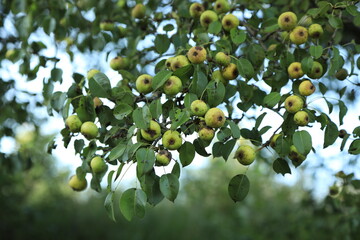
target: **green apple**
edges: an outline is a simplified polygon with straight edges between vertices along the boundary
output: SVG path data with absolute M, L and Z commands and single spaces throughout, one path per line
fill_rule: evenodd
M 187 54 L 187 56 L 190 61 L 191 62 L 197 64 L 202 63 L 206 60 L 207 54 L 206 49 L 200 46 L 195 46 L 191 48 L 190 48 Z
M 207 126 L 214 128 L 219 128 L 223 126 L 226 120 L 225 116 L 222 110 L 218 108 L 212 108 L 208 110 L 205 115 L 205 121 Z
M 229 82 L 225 79 L 220 71 L 221 70 L 217 70 L 212 73 L 212 78 L 214 81 L 218 83 L 221 82 L 225 85 Z
M 151 76 L 147 74 L 141 74 L 136 80 L 136 88 L 139 93 L 141 93 L 146 94 L 151 92 L 152 90 L 152 76 Z
M 190 108 L 191 113 L 196 116 L 204 116 L 209 109 L 208 105 L 203 101 L 201 100 L 196 100 L 191 103 Z
M 215 134 L 215 132 L 213 128 L 207 127 L 203 127 L 205 128 L 201 128 L 198 133 L 199 134 L 199 138 L 202 140 L 207 141 L 211 141 L 213 138 Z
M 293 145 L 290 146 L 290 151 L 288 156 L 292 161 L 295 166 L 299 166 L 306 158 L 307 157 L 303 155 L 298 152 L 297 148 Z
M 192 3 L 190 6 L 189 11 L 190 15 L 194 18 L 197 18 L 201 16 L 201 15 L 205 10 L 203 5 L 199 3 Z
M 5 58 L 13 62 L 16 58 L 17 52 L 15 49 L 8 49 L 5 54 Z
M 210 10 L 207 10 L 203 12 L 200 17 L 200 23 L 203 27 L 207 28 L 211 23 L 216 21 L 218 20 L 218 16 L 214 11 Z
M 303 69 L 302 71 L 301 63 L 299 62 L 294 62 L 290 64 L 287 70 L 288 72 L 289 77 L 294 79 L 297 78 L 301 78 L 304 74 Z
M 238 27 L 240 23 L 238 18 L 234 15 L 232 14 L 228 14 L 224 16 L 222 20 L 222 26 L 224 29 L 224 30 L 229 32 L 231 29 L 236 28 Z
M 176 71 L 177 69 L 181 68 L 190 64 L 190 63 L 186 56 L 184 55 L 177 55 L 179 56 L 173 57 L 175 58 L 171 60 L 171 67 L 172 71 Z
M 94 107 L 97 108 L 103 105 L 103 103 L 98 97 L 94 97 L 93 100 Z
M 72 115 L 66 118 L 68 119 L 65 120 L 65 124 L 69 131 L 75 133 L 80 131 L 82 124 L 81 120 L 80 119 L 77 115 Z
M 162 143 L 165 148 L 169 150 L 175 150 L 179 148 L 182 144 L 182 139 L 179 132 L 177 131 L 167 130 L 164 134 L 162 138 Z
M 93 172 L 96 173 L 102 173 L 106 171 L 107 170 L 107 166 L 103 159 L 99 156 L 97 156 L 93 158 L 92 159 L 90 163 L 90 166 Z
M 155 161 L 156 166 L 167 166 L 170 162 L 172 158 L 172 154 L 167 150 L 161 150 L 157 153 L 156 158 L 156 163 Z
M 285 101 L 285 108 L 288 112 L 292 113 L 296 113 L 297 112 L 303 108 L 304 102 L 302 98 L 296 95 L 292 95 L 288 97 L 287 97 Z
M 159 124 L 156 121 L 152 120 L 151 119 L 150 124 L 148 129 L 141 129 L 141 134 L 142 138 L 148 141 L 153 141 L 159 137 L 160 137 L 161 133 L 161 128 Z
M 219 14 L 228 12 L 230 9 L 230 5 L 228 1 L 226 0 L 217 0 L 214 5 L 214 8 L 215 12 Z
M 131 14 L 133 18 L 141 19 L 145 17 L 146 7 L 142 4 L 136 4 L 134 8 L 132 9 Z
M 305 96 L 309 96 L 315 92 L 316 88 L 313 84 L 309 79 L 305 79 L 300 83 L 299 87 L 299 91 L 300 95 Z
M 114 70 L 119 70 L 127 68 L 128 64 L 129 64 L 129 60 L 125 57 L 122 57 L 118 56 L 116 57 L 112 59 L 111 59 L 110 63 L 110 67 Z
M 100 71 L 96 69 L 92 69 L 88 71 L 87 74 L 87 79 L 91 79 L 93 77 L 98 73 L 100 72 Z
M 221 72 L 224 79 L 228 80 L 232 80 L 236 78 L 238 75 L 239 74 L 236 64 L 232 63 L 230 63 L 227 67 L 223 68 Z
M 120 37 L 125 37 L 128 31 L 127 30 L 127 29 L 122 26 L 118 26 L 118 32 Z
M 111 21 L 104 21 L 100 22 L 100 29 L 106 31 L 111 31 L 115 29 L 115 24 Z
M 345 129 L 341 129 L 339 132 L 338 136 L 341 138 L 343 138 L 347 135 L 348 135 L 347 131 Z
M 329 195 L 334 198 L 335 197 L 339 196 L 340 192 L 340 188 L 334 184 L 335 185 L 330 186 L 329 191 Z
M 315 79 L 321 78 L 321 77 L 323 74 L 323 68 L 321 64 L 319 62 L 315 61 L 314 60 L 310 73 L 307 74 L 310 78 Z
M 319 24 L 314 24 L 310 25 L 308 32 L 309 30 L 309 36 L 316 39 L 320 38 L 323 34 L 324 31 L 323 30 L 322 26 Z
M 218 52 L 215 56 L 215 62 L 220 65 L 223 66 L 228 66 L 230 64 L 231 58 L 229 55 L 229 54 L 222 52 Z
M 182 87 L 182 83 L 181 79 L 176 76 L 172 76 L 164 83 L 163 87 L 164 93 L 167 95 L 175 95 L 181 91 Z
M 78 175 L 74 175 L 72 176 L 71 176 L 69 181 L 68 184 L 74 191 L 82 191 L 86 189 L 87 185 L 87 180 L 85 178 L 81 179 L 76 176 Z
M 171 67 L 172 61 L 176 58 L 172 57 L 170 57 L 165 61 L 165 65 L 167 69 L 171 70 L 172 68 Z
M 292 30 L 290 34 L 290 38 L 291 42 L 292 42 L 297 45 L 300 45 L 306 42 L 308 38 L 308 33 L 307 29 L 301 26 L 297 26 Z
M 96 138 L 98 134 L 98 128 L 93 122 L 89 121 L 84 123 L 81 125 L 81 131 L 82 135 L 83 135 L 89 140 Z
M 343 81 L 344 80 L 348 77 L 348 73 L 346 69 L 342 68 L 343 69 L 338 70 L 335 75 L 335 77 L 339 80 Z
M 283 134 L 277 134 L 273 135 L 273 136 L 270 141 L 270 144 L 269 145 L 273 148 L 275 148 L 276 144 L 276 140 Z
M 299 111 L 295 113 L 294 118 L 294 122 L 299 126 L 306 126 L 309 122 L 309 117 L 307 112 L 305 111 Z
M 291 12 L 285 12 L 281 14 L 278 19 L 278 24 L 281 29 L 284 30 L 288 31 L 294 29 L 297 24 L 297 17 L 295 13 Z
M 256 157 L 256 151 L 251 146 L 247 145 L 242 145 L 236 150 L 235 154 L 235 158 L 243 165 L 249 165 L 254 162 L 254 161 Z

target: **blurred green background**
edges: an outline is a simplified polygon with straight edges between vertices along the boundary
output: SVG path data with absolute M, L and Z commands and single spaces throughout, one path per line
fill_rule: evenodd
M 345 176 L 342 180 L 344 187 L 336 197 L 329 196 L 324 199 L 314 199 L 312 192 L 303 187 L 305 175 L 294 185 L 289 186 L 275 180 L 273 171 L 267 171 L 268 166 L 260 160 L 247 174 L 251 180 L 250 193 L 244 201 L 236 204 L 232 202 L 227 193 L 227 183 L 233 175 L 240 171 L 238 164 L 231 165 L 231 161 L 226 163 L 220 159 L 209 159 L 209 166 L 199 169 L 189 168 L 183 175 L 180 192 L 175 204 L 165 200 L 154 208 L 149 208 L 144 219 L 137 219 L 128 223 L 119 212 L 118 203 L 115 210 L 117 222 L 110 221 L 103 206 L 105 194 L 98 194 L 91 190 L 80 193 L 73 192 L 67 185 L 70 172 L 55 165 L 55 159 L 45 153 L 45 144 L 48 139 L 36 135 L 36 141 L 29 145 L 20 144 L 19 151 L 11 157 L 14 164 L 3 164 L 0 173 L 0 239 L 150 239 L 241 239 L 248 240 L 255 239 L 360 239 L 360 203 L 359 192 L 349 185 Z M 117 203 L 122 193 L 118 192 L 116 198 Z

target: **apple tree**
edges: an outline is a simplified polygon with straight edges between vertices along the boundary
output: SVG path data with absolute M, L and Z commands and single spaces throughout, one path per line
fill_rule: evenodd
M 17 0 L 2 1 L 1 14 L 1 59 L 18 65 L 18 72 L 29 81 L 39 78 L 41 69 L 50 69 L 49 74 L 43 78 L 42 100 L 36 104 L 45 106 L 50 115 L 59 114 L 64 120 L 64 127 L 61 133 L 64 146 L 73 145 L 82 162 L 68 183 L 75 191 L 82 191 L 88 187 L 100 192 L 103 177 L 107 183 L 105 207 L 110 217 L 114 219 L 114 205 L 117 186 L 130 166 L 136 166 L 137 185 L 123 192 L 119 201 L 121 213 L 128 219 L 145 216 L 145 205 L 156 205 L 165 198 L 173 202 L 179 192 L 181 169 L 191 164 L 195 158 L 213 156 L 226 160 L 233 158 L 250 169 L 253 162 L 264 160 L 263 151 L 272 151 L 274 158 L 266 161 L 277 174 L 291 173 L 289 164 L 298 167 L 306 162 L 307 156 L 315 153 L 312 129 L 317 128 L 323 131 L 323 149 L 333 145 L 338 138 L 342 139 L 339 151 L 354 155 L 360 155 L 360 125 L 346 131 L 343 125 L 349 109 L 358 99 L 360 83 L 358 77 L 360 65 L 359 27 L 360 23 L 359 1 L 316 1 L 264 0 L 172 1 L 52 0 L 48 1 Z M 229 196 L 235 202 L 243 200 L 249 192 L 251 179 L 243 172 L 230 179 L 228 187 Z M 12 134 L 9 121 L 22 122 L 17 116 L 19 112 L 1 119 L 0 137 Z M 66 52 L 75 69 L 70 80 L 64 77 L 71 70 L 60 68 L 58 52 Z M 1 78 L 2 109 L 9 109 L 11 101 L 5 93 L 14 87 L 8 79 Z M 87 57 L 87 71 L 76 71 L 78 54 Z M 359 188 L 359 180 L 354 179 L 353 173 L 338 175 L 355 188 Z M 67 81 L 73 82 L 67 91 L 54 91 L 56 87 Z M 312 102 L 315 98 L 325 104 L 327 109 L 316 108 Z M 272 123 L 271 111 L 282 119 Z M 110 71 L 117 73 L 117 80 L 105 73 Z M 46 50 L 56 48 L 55 54 L 51 57 Z M 57 146 L 53 140 L 49 145 L 49 152 Z M 42 38 L 50 39 L 51 47 L 43 42 Z M 24 113 L 29 116 L 32 110 L 27 108 Z M 91 176 L 91 183 L 87 183 L 86 176 Z M 14 100 L 17 108 L 22 106 Z

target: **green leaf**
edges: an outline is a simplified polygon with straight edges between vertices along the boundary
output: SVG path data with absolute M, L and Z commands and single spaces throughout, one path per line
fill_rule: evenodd
M 240 129 L 238 125 L 232 121 L 231 120 L 227 120 L 228 125 L 229 124 L 233 138 L 237 139 L 240 138 Z
M 184 100 L 184 104 L 187 110 L 188 109 L 190 112 L 190 107 L 192 102 L 198 99 L 196 95 L 192 93 L 187 93 L 185 96 Z
M 62 79 L 63 70 L 62 72 L 62 69 L 55 68 L 51 70 L 51 80 L 55 82 L 59 81 L 60 83 Z
M 161 178 L 156 175 L 154 170 L 153 170 L 140 177 L 139 179 L 141 186 L 142 190 L 146 193 L 147 197 L 147 202 L 153 206 L 154 206 L 161 202 L 164 198 L 160 190 L 160 186 L 159 182 Z
M 288 139 L 284 138 L 281 136 L 279 136 L 276 141 L 274 149 L 279 155 L 280 156 L 284 157 L 288 155 L 290 151 L 290 143 Z
M 339 101 L 339 119 L 340 125 L 343 125 L 343 119 L 346 114 L 348 110 L 348 109 L 344 103 L 343 101 Z
M 320 58 L 322 55 L 323 51 L 323 47 L 320 45 L 316 45 L 318 46 L 312 45 L 314 46 L 310 46 L 310 52 L 311 56 L 312 56 L 316 59 Z
M 327 91 L 328 89 L 323 83 L 319 82 L 319 86 L 320 92 L 324 95 Z
M 346 7 L 346 11 L 353 16 L 358 16 L 359 14 L 359 13 L 356 6 L 352 5 L 350 5 Z
M 217 83 L 214 81 L 210 81 L 206 88 L 207 96 L 207 102 L 210 106 L 211 107 L 215 107 L 222 103 L 225 95 L 225 87 L 223 83 L 221 82 Z
M 325 148 L 331 145 L 335 142 L 338 137 L 338 128 L 336 124 L 334 122 L 330 121 L 327 125 L 325 129 L 324 139 L 324 143 L 323 148 Z
M 355 140 L 350 144 L 348 152 L 351 154 L 356 155 L 360 154 L 360 139 L 357 139 Z
M 301 67 L 303 71 L 305 74 L 310 73 L 313 65 L 313 59 L 311 57 L 308 57 L 304 58 L 301 62 Z
M 239 72 L 240 75 L 247 79 L 249 79 L 253 78 L 255 74 L 254 69 L 250 61 L 244 58 L 239 58 L 237 62 L 237 68 Z
M 137 167 L 137 171 L 138 177 L 140 177 L 151 170 L 152 170 L 155 163 L 155 154 L 153 150 L 148 148 L 140 148 L 136 153 Z
M 155 39 L 154 41 L 156 52 L 160 53 L 161 54 L 165 53 L 168 49 L 170 45 L 170 41 L 166 34 L 158 34 Z
M 208 80 L 206 75 L 199 69 L 199 65 L 196 65 L 194 73 L 192 83 L 190 90 L 190 92 L 195 94 L 200 98 L 205 90 L 208 83 Z
M 310 151 L 312 148 L 312 141 L 311 136 L 307 131 L 303 130 L 301 131 L 299 131 L 295 132 L 292 139 L 293 139 L 293 143 L 298 151 L 303 155 L 307 155 Z
M 82 150 L 85 145 L 84 140 L 82 139 L 76 139 L 74 142 L 74 144 L 75 154 L 80 153 L 81 153 Z
M 132 188 L 130 188 L 123 193 L 120 200 L 120 210 L 124 217 L 129 221 L 130 221 L 135 217 L 143 218 L 145 214 L 145 206 L 147 201 L 147 197 L 144 191 L 140 189 Z
M 112 161 L 121 157 L 125 151 L 126 147 L 126 145 L 122 143 L 119 143 L 116 147 L 111 150 L 109 156 L 108 155 L 109 161 Z
M 266 95 L 263 101 L 264 106 L 269 108 L 273 108 L 276 104 L 278 104 L 281 98 L 281 97 L 280 93 L 276 92 L 271 92 L 270 94 Z
M 234 28 L 230 30 L 230 35 L 231 39 L 234 44 L 238 45 L 242 43 L 246 40 L 246 32 L 244 30 L 236 29 L 238 28 Z
M 338 28 L 342 28 L 343 26 L 343 24 L 341 18 L 331 15 L 329 15 L 329 23 L 332 27 L 336 29 Z
M 179 190 L 179 181 L 176 175 L 175 175 L 171 173 L 169 174 L 165 174 L 160 177 L 160 190 L 163 195 L 169 200 L 173 202 L 176 198 Z
M 78 107 L 76 108 L 76 112 L 78 116 L 82 122 L 91 121 L 93 122 L 95 120 L 96 116 L 95 110 L 92 98 L 89 96 L 82 96 L 79 101 Z
M 180 147 L 179 152 L 179 156 L 181 163 L 183 167 L 188 166 L 193 160 L 195 156 L 195 149 L 194 145 L 189 142 L 186 142 Z
M 141 129 L 148 129 L 150 125 L 151 115 L 149 108 L 146 105 L 142 108 L 137 108 L 134 110 L 132 115 L 133 119 L 134 122 L 137 127 Z
M 249 192 L 250 184 L 249 180 L 246 175 L 242 174 L 241 174 L 234 176 L 230 181 L 228 187 L 228 192 L 231 198 L 234 202 L 236 202 L 244 200 L 248 193 Z
M 154 77 L 152 81 L 152 87 L 154 91 L 163 86 L 164 83 L 169 79 L 172 74 L 172 72 L 168 70 L 163 70 L 159 72 L 154 76 Z
M 110 81 L 106 75 L 102 73 L 98 73 L 94 75 L 93 78 L 89 79 L 89 88 L 93 96 L 101 97 L 105 98 L 109 98 L 111 93 L 111 86 Z
M 116 119 L 121 120 L 125 117 L 129 115 L 133 110 L 133 108 L 129 105 L 125 103 L 120 103 L 118 104 L 117 104 L 113 111 L 113 115 L 114 115 Z
M 170 172 L 173 174 L 178 178 L 180 177 L 181 172 L 181 168 L 179 162 L 176 162 L 173 167 L 172 171 Z
M 115 222 L 116 221 L 114 213 L 114 199 L 115 197 L 114 192 L 110 191 L 106 197 L 104 204 L 104 206 L 108 215 L 109 218 Z
M 256 122 L 254 128 L 257 129 L 258 129 L 263 119 L 267 113 L 265 112 L 263 113 L 259 116 L 257 117 Z
M 224 145 L 222 149 L 222 156 L 225 160 L 226 161 L 229 157 L 229 156 L 234 148 L 234 147 L 236 143 L 237 139 L 232 139 L 228 141 L 224 144 Z
M 186 122 L 190 119 L 190 112 L 186 110 L 183 110 L 176 114 L 175 119 L 172 119 L 171 130 L 175 130 L 180 126 Z
M 160 99 L 158 99 L 152 102 L 151 103 L 149 107 L 150 111 L 151 114 L 153 119 L 157 119 L 161 116 L 162 112 L 162 105 Z
M 220 32 L 222 28 L 222 24 L 218 21 L 215 21 L 211 23 L 208 28 L 208 32 L 212 34 L 216 34 L 215 35 L 219 33 Z
M 67 94 L 64 92 L 59 92 L 59 91 L 54 93 L 51 99 L 51 106 L 55 111 L 59 112 L 63 109 L 65 101 L 66 101 Z
M 291 174 L 291 170 L 286 160 L 282 159 L 283 158 L 279 158 L 275 160 L 273 164 L 273 170 L 277 173 L 279 173 L 283 175 L 283 176 L 287 173 Z

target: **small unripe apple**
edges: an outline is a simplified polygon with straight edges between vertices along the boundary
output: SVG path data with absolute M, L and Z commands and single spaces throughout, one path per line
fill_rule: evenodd
M 230 64 L 231 58 L 227 53 L 222 52 L 218 52 L 215 56 L 215 62 L 220 65 L 223 66 L 228 66 Z
M 202 26 L 207 28 L 211 23 L 216 21 L 218 20 L 218 16 L 214 11 L 210 10 L 207 10 L 203 12 L 200 17 L 200 23 Z
M 90 165 L 91 168 L 94 173 L 102 173 L 106 171 L 107 170 L 107 166 L 103 159 L 101 157 L 97 156 L 95 157 L 91 160 Z
M 338 136 L 340 137 L 338 138 L 343 138 L 348 134 L 346 130 L 345 129 L 341 129 L 339 132 Z
M 276 134 L 271 138 L 270 143 L 270 145 L 273 149 L 276 145 L 276 141 L 278 138 L 279 137 L 283 134 Z
M 115 24 L 111 21 L 102 21 L 100 24 L 100 29 L 106 31 L 111 31 L 115 29 Z
M 161 128 L 159 124 L 156 121 L 152 120 L 150 121 L 150 125 L 148 129 L 141 129 L 141 134 L 142 138 L 148 141 L 153 141 L 159 137 L 160 137 L 161 133 Z
M 91 79 L 93 77 L 98 73 L 100 72 L 100 71 L 96 69 L 92 69 L 88 71 L 87 74 L 87 79 Z
M 14 61 L 16 57 L 17 53 L 18 52 L 14 49 L 8 49 L 5 54 L 5 58 L 11 61 Z
M 128 31 L 127 29 L 122 26 L 118 26 L 118 32 L 120 37 L 122 37 L 126 36 L 126 35 Z
M 179 56 L 173 57 L 175 58 L 171 60 L 171 67 L 172 71 L 176 71 L 177 69 L 181 68 L 190 64 L 190 63 L 186 56 L 182 55 L 177 55 Z
M 340 188 L 334 184 L 335 185 L 332 185 L 329 189 L 329 195 L 332 197 L 336 197 L 338 196 L 340 192 Z
M 304 74 L 303 69 L 302 71 L 301 63 L 299 62 L 294 62 L 290 64 L 287 70 L 288 70 L 289 77 L 292 78 L 301 78 Z
M 310 78 L 315 79 L 321 78 L 321 77 L 323 74 L 323 68 L 321 64 L 319 62 L 315 61 L 314 60 L 310 73 L 307 74 Z
M 297 45 L 300 45 L 306 42 L 308 38 L 308 33 L 307 29 L 301 26 L 297 26 L 292 30 L 290 34 L 290 38 L 291 42 L 292 42 Z
M 166 166 L 170 163 L 172 156 L 172 155 L 169 151 L 165 150 L 161 150 L 157 153 L 156 158 L 156 163 L 155 161 L 156 166 Z
M 200 46 L 198 46 L 190 48 L 187 54 L 187 56 L 190 61 L 191 62 L 196 64 L 203 63 L 206 59 L 207 54 L 206 49 Z
M 68 185 L 75 191 L 82 191 L 86 189 L 87 185 L 87 180 L 85 178 L 81 179 L 78 178 L 77 175 L 73 175 L 73 177 L 72 175 L 68 183 Z
M 205 10 L 203 5 L 199 3 L 194 3 L 190 5 L 189 11 L 190 15 L 194 18 L 197 18 L 201 16 L 201 15 Z
M 320 38 L 323 34 L 323 29 L 321 25 L 319 24 L 312 24 L 311 26 L 310 24 L 309 31 L 309 36 L 316 39 Z
M 310 80 L 306 79 L 302 81 L 299 86 L 299 93 L 303 96 L 309 96 L 315 92 L 316 88 Z
M 219 14 L 228 12 L 230 9 L 230 5 L 228 1 L 226 0 L 217 0 L 214 5 L 214 8 L 215 12 Z
M 136 88 L 139 93 L 143 93 L 144 94 L 150 93 L 152 90 L 152 76 L 151 76 L 147 74 L 143 74 L 139 76 L 136 81 Z
M 207 141 L 211 141 L 213 138 L 215 134 L 215 132 L 213 128 L 207 127 L 203 127 L 205 128 L 201 128 L 198 133 L 199 134 L 199 138 L 202 140 Z
M 229 82 L 222 76 L 222 75 L 220 71 L 221 70 L 217 70 L 213 72 L 212 75 L 212 79 L 218 83 L 221 82 L 225 85 Z
M 209 108 L 207 104 L 204 101 L 200 100 L 196 100 L 192 102 L 190 106 L 191 113 L 196 116 L 204 116 L 208 110 Z
M 302 98 L 296 95 L 292 95 L 292 96 L 287 97 L 285 101 L 285 108 L 288 112 L 292 113 L 296 113 L 297 112 L 303 108 L 304 102 Z
M 243 165 L 249 165 L 254 162 L 254 161 L 256 157 L 256 153 L 255 151 L 251 146 L 247 145 L 241 145 L 237 150 L 235 153 L 235 158 Z
M 305 111 L 299 111 L 295 113 L 294 118 L 294 122 L 299 126 L 306 126 L 309 122 L 309 117 L 307 112 Z
M 342 68 L 343 69 L 338 70 L 335 75 L 335 77 L 339 80 L 343 81 L 344 80 L 348 77 L 348 73 L 346 69 Z
M 131 14 L 133 18 L 141 19 L 145 17 L 146 7 L 142 4 L 136 4 L 134 8 L 132 9 Z
M 219 128 L 223 126 L 226 120 L 225 116 L 222 110 L 218 108 L 212 108 L 208 110 L 205 115 L 205 121 L 207 126 L 214 128 Z
M 298 152 L 297 148 L 293 145 L 290 146 L 290 151 L 288 156 L 293 162 L 295 166 L 299 166 L 306 158 L 307 157 L 303 155 Z
M 83 135 L 89 140 L 96 138 L 98 134 L 98 128 L 93 122 L 89 121 L 84 123 L 81 125 L 81 131 L 82 135 Z
M 225 31 L 229 31 L 234 28 L 236 28 L 238 27 L 240 23 L 238 18 L 234 15 L 232 14 L 228 14 L 224 16 L 222 20 L 222 27 L 223 27 Z
M 102 106 L 103 102 L 97 97 L 94 97 L 93 99 L 94 107 L 97 108 L 101 106 Z
M 295 13 L 291 12 L 285 12 L 281 14 L 278 19 L 278 24 L 280 28 L 287 31 L 291 30 L 296 27 L 297 21 L 297 17 Z
M 171 67 L 172 61 L 176 58 L 172 57 L 170 57 L 165 61 L 165 65 L 167 69 L 171 70 L 172 68 Z
M 175 150 L 179 148 L 182 144 L 182 139 L 179 132 L 177 131 L 175 131 L 169 130 L 165 132 L 162 138 L 162 143 L 165 148 L 169 150 Z
M 114 58 L 110 61 L 110 67 L 114 70 L 119 70 L 127 68 L 129 61 L 127 58 L 118 56 Z
M 165 94 L 170 95 L 175 95 L 181 91 L 182 87 L 182 83 L 181 79 L 176 76 L 171 76 L 164 84 L 163 89 Z
M 65 123 L 66 127 L 70 130 L 68 131 L 75 133 L 80 131 L 82 124 L 82 123 L 80 119 L 77 115 L 73 115 L 69 116 L 65 121 Z
M 235 79 L 238 75 L 239 74 L 236 64 L 232 63 L 230 63 L 227 67 L 223 68 L 221 72 L 223 77 L 227 80 L 231 80 Z

